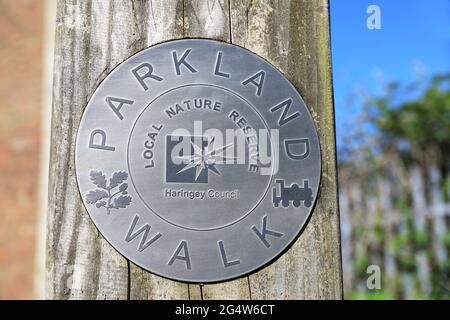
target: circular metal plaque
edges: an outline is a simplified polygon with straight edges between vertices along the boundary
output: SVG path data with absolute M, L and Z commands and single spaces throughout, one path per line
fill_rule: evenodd
M 76 143 L 76 171 L 79 188 L 89 215 L 103 236 L 124 256 L 143 268 L 162 276 L 188 282 L 217 282 L 244 275 L 265 265 L 283 252 L 298 236 L 311 214 L 320 183 L 321 158 L 318 136 L 310 114 L 301 97 L 292 84 L 269 63 L 251 52 L 234 45 L 203 39 L 187 39 L 163 43 L 139 52 L 115 68 L 98 87 L 90 100 L 81 120 Z

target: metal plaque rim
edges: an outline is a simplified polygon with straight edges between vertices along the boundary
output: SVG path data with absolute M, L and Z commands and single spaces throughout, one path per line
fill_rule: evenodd
M 255 273 L 271 265 L 284 255 L 296 243 L 307 227 L 318 203 L 320 195 L 320 188 L 322 181 L 322 149 L 320 136 L 318 133 L 316 122 L 312 116 L 310 108 L 305 102 L 303 96 L 300 91 L 287 77 L 280 69 L 265 58 L 250 50 L 238 44 L 228 42 L 223 40 L 199 37 L 184 37 L 179 39 L 173 39 L 159 42 L 144 48 L 126 57 L 114 66 L 103 79 L 96 84 L 96 88 L 89 94 L 82 113 L 79 118 L 78 126 L 75 140 L 74 161 L 73 159 L 74 166 L 76 185 L 85 210 L 82 214 L 86 213 L 98 232 L 108 244 L 128 262 L 128 268 L 130 268 L 130 262 L 150 273 L 168 280 L 189 284 L 195 284 L 199 285 L 206 284 L 216 284 L 243 278 Z M 101 87 L 111 76 L 118 67 L 135 57 L 146 51 L 169 43 L 190 41 L 188 40 L 199 40 L 223 46 L 232 46 L 237 47 L 255 58 L 260 60 L 282 77 L 285 82 L 289 87 L 297 93 L 300 100 L 307 109 L 309 118 L 314 129 L 314 133 L 317 138 L 319 159 L 318 166 L 318 186 L 310 210 L 296 234 L 284 247 L 284 248 L 261 264 L 249 269 L 242 273 L 213 280 L 198 281 L 165 274 L 147 267 L 131 256 L 127 256 L 119 246 L 114 243 L 106 233 L 102 232 L 96 221 L 92 218 L 85 199 L 81 191 L 79 173 L 77 162 L 77 153 L 81 126 L 86 109 L 93 97 L 97 94 Z M 270 186 L 263 195 L 266 197 Z M 273 175 L 270 180 L 273 181 Z M 265 120 L 261 115 L 261 118 Z

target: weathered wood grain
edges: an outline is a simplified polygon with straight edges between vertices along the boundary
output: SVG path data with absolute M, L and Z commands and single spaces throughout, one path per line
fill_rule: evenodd
M 191 0 L 185 2 L 184 25 L 184 37 L 197 37 L 210 38 L 230 42 L 230 33 L 229 2 L 224 0 L 202 1 L 204 0 Z M 219 284 L 207 285 L 202 286 L 202 299 L 248 299 L 250 295 L 247 279 L 246 277 L 239 279 Z
M 60 1 L 58 5 L 57 12 L 53 108 L 52 115 L 52 135 L 50 161 L 47 254 L 47 297 L 53 299 L 66 299 L 127 298 L 128 271 L 127 262 L 102 239 L 86 214 L 79 195 L 74 169 L 74 148 L 77 129 L 80 117 L 90 95 L 99 81 L 112 67 L 111 61 L 120 59 L 110 50 L 111 40 L 115 35 L 109 23 L 91 12 L 99 10 L 110 16 L 112 8 L 109 2 L 98 2 L 96 7 L 89 1 Z M 125 28 L 123 36 L 128 36 L 129 29 Z
M 322 155 L 322 175 L 320 193 L 314 212 L 303 234 L 287 253 L 270 266 L 251 276 L 250 283 L 252 298 L 315 299 L 337 299 L 342 297 L 339 222 L 337 194 L 337 180 L 334 117 L 331 70 L 328 0 L 300 1 L 267 1 L 259 0 L 247 1 L 231 0 L 231 26 L 233 43 L 243 46 L 261 55 L 281 70 L 297 88 L 303 97 L 314 119 L 320 139 Z
M 333 110 L 328 15 L 328 1 L 321 1 L 203 0 L 93 1 L 60 1 L 58 5 L 55 62 L 51 158 L 49 196 L 47 250 L 47 297 L 55 299 L 77 298 L 92 299 L 106 298 L 129 299 L 195 299 L 342 298 L 335 153 L 334 118 Z M 137 51 L 153 44 L 183 37 L 204 37 L 235 43 L 258 53 L 284 72 L 300 91 L 310 109 L 317 127 L 321 143 L 323 170 L 320 196 L 314 213 L 304 233 L 286 254 L 268 267 L 251 276 L 223 283 L 203 286 L 170 281 L 147 272 L 126 260 L 106 243 L 90 221 L 79 196 L 74 171 L 74 150 L 76 131 L 84 108 L 95 87 L 118 64 Z
M 146 41 L 146 46 L 150 46 L 165 41 L 182 38 L 184 30 L 183 25 L 183 12 L 184 5 L 182 1 L 151 0 L 153 1 L 145 1 L 141 2 L 141 11 L 145 13 L 145 19 L 141 22 L 143 30 L 140 34 L 142 39 Z M 172 281 L 152 274 L 144 270 L 130 262 L 130 299 L 190 299 L 190 289 L 188 284 Z M 127 14 L 135 14 L 131 12 Z

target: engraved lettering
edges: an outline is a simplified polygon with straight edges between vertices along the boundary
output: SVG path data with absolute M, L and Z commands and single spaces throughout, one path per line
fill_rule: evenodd
M 132 100 L 125 99 L 121 98 L 111 97 L 106 97 L 105 100 L 108 104 L 110 107 L 118 117 L 121 120 L 123 120 L 123 116 L 120 112 L 120 111 L 124 104 L 132 105 L 135 102 Z M 113 104 L 115 103 L 118 103 L 118 105 Z
M 227 78 L 231 77 L 230 76 L 230 74 L 220 71 L 221 61 L 222 63 L 222 57 L 223 53 L 219 51 L 217 57 L 216 62 L 214 74 L 215 75 Z
M 222 103 L 218 101 L 217 100 L 214 104 L 213 110 L 219 112 L 220 112 L 222 107 Z
M 143 88 L 146 92 L 148 90 L 148 86 L 144 80 L 148 78 L 150 78 L 159 82 L 163 80 L 163 78 L 152 73 L 154 72 L 153 68 L 151 64 L 147 63 L 143 63 L 136 67 L 136 68 L 132 69 L 132 73 Z M 145 72 L 140 72 L 142 70 Z
M 310 153 L 310 146 L 309 139 L 307 138 L 300 138 L 298 139 L 288 139 L 284 140 L 285 147 L 286 153 L 288 157 L 294 160 L 302 160 L 308 157 Z M 300 144 L 304 145 L 304 150 L 302 153 L 298 154 L 294 154 L 290 148 L 294 145 L 300 145 Z
M 208 99 L 205 99 L 204 104 L 204 108 L 209 108 L 207 109 L 211 110 L 211 105 L 212 101 Z
M 195 68 L 186 61 L 187 56 L 188 56 L 192 49 L 187 49 L 183 54 L 181 58 L 179 59 L 178 59 L 176 51 L 173 51 L 172 54 L 174 62 L 174 64 L 176 72 L 177 75 L 181 75 L 181 73 L 180 66 L 183 65 L 192 73 L 196 73 L 197 71 Z
M 261 231 L 257 229 L 257 227 L 253 225 L 252 229 L 265 246 L 268 248 L 270 247 L 270 243 L 266 240 L 266 235 L 268 235 L 279 238 L 283 236 L 283 233 L 278 232 L 267 228 L 267 215 L 263 217 L 263 218 Z
M 169 266 L 172 266 L 175 261 L 176 260 L 180 260 L 185 262 L 186 264 L 186 268 L 191 271 L 191 263 L 188 250 L 187 242 L 184 240 L 182 240 L 175 251 L 168 263 Z M 181 251 L 183 251 L 183 255 L 179 255 Z
M 243 85 L 247 85 L 250 83 L 256 86 L 257 88 L 256 95 L 259 96 L 260 96 L 263 88 L 265 76 L 265 72 L 262 70 L 261 70 L 249 78 L 243 81 L 242 83 Z M 256 80 L 259 79 L 258 81 Z
M 115 151 L 115 147 L 106 145 L 106 134 L 103 130 L 99 129 L 98 129 L 91 131 L 89 142 L 89 148 L 99 149 L 104 150 L 111 151 Z M 95 137 L 96 135 L 100 136 L 100 142 L 98 143 L 95 142 Z
M 236 122 L 238 117 L 239 117 L 239 113 L 235 110 L 234 110 L 230 113 L 229 118 L 230 118 L 234 121 Z
M 209 111 L 209 110 L 217 112 L 221 112 L 222 108 L 222 102 L 203 98 L 191 98 L 193 99 L 184 100 L 183 102 L 175 103 L 174 105 L 167 107 L 164 111 L 166 115 L 169 119 L 182 113 L 194 110 L 202 110 Z
M 165 110 L 166 114 L 169 118 L 171 118 L 176 115 L 177 115 L 177 112 L 172 108 L 174 107 L 170 107 Z
M 298 111 L 294 113 L 293 113 L 288 116 L 288 113 L 292 103 L 292 99 L 288 97 L 288 99 L 273 107 L 269 110 L 273 113 L 277 111 L 282 108 L 283 108 L 282 114 L 281 115 L 278 121 L 278 124 L 280 127 L 286 124 L 292 120 L 293 120 L 301 115 Z
M 148 132 L 146 136 L 150 139 L 145 140 L 144 145 L 145 149 L 143 153 L 143 157 L 147 160 L 149 160 L 147 165 L 146 163 L 145 167 L 146 169 L 155 167 L 155 163 L 153 159 L 154 155 L 153 148 L 154 148 L 156 139 L 160 131 L 163 127 L 163 125 L 158 126 L 154 124 L 150 127 L 155 130 L 157 131 L 153 132 Z
M 147 241 L 151 227 L 149 224 L 145 224 L 136 231 L 134 233 L 134 230 L 136 226 L 139 219 L 140 218 L 136 215 L 135 215 L 132 222 L 131 226 L 126 236 L 125 241 L 130 242 L 142 233 L 143 233 L 141 240 L 138 247 L 138 251 L 141 252 L 143 251 L 159 239 L 162 235 L 163 234 L 159 233 L 155 234 L 152 238 Z
M 224 267 L 226 268 L 231 266 L 240 264 L 240 260 L 238 259 L 228 261 L 228 258 L 227 258 L 223 242 L 222 240 L 218 241 L 218 244 L 220 251 Z

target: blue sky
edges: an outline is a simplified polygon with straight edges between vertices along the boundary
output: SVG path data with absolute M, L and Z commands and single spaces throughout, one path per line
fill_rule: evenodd
M 391 81 L 397 81 L 403 84 L 407 84 L 417 79 L 417 75 L 429 76 L 437 73 L 450 72 L 450 0 L 376 0 L 372 1 L 360 0 L 345 1 L 341 0 L 331 0 L 331 27 L 333 67 L 338 149 L 342 141 L 342 137 L 357 121 L 356 117 L 361 108 L 357 101 L 351 107 L 348 102 L 350 97 L 356 92 L 362 90 L 372 95 L 382 93 L 382 84 Z M 369 15 L 365 11 L 370 4 L 378 5 L 381 10 L 381 30 L 369 30 L 366 26 L 366 21 Z

